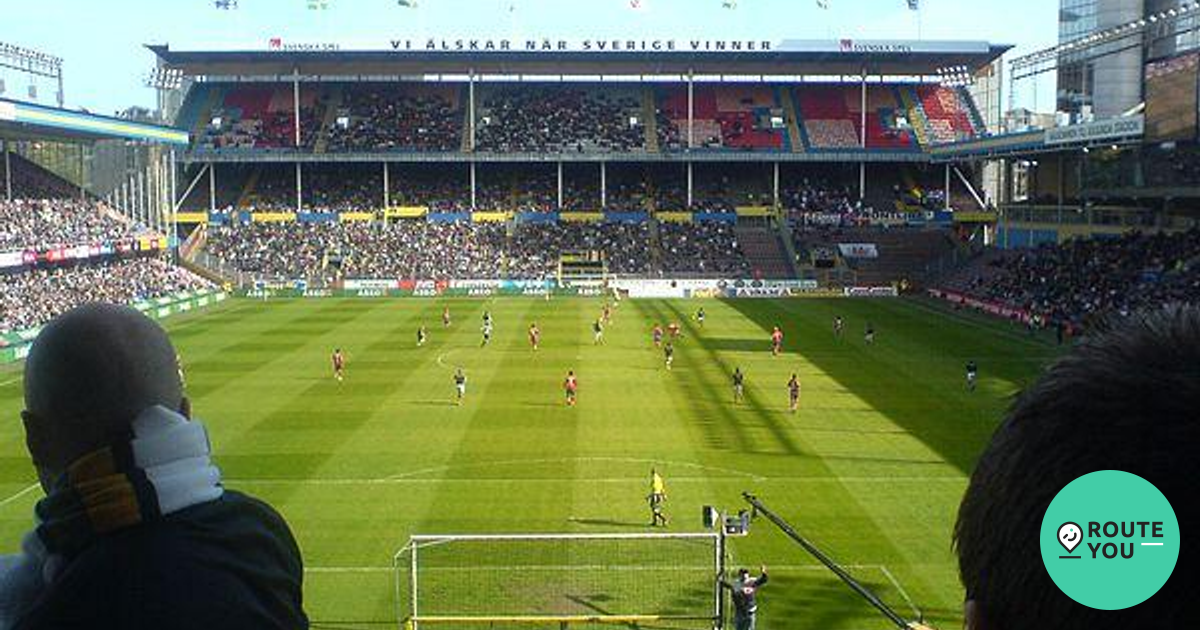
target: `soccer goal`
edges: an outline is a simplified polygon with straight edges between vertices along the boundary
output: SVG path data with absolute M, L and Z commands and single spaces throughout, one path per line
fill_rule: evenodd
M 697 533 L 523 534 L 485 535 L 415 535 L 394 557 L 397 615 L 401 628 L 443 630 L 554 628 L 560 630 L 623 627 L 710 630 L 720 624 L 721 594 L 717 578 L 723 567 L 723 543 L 717 532 Z

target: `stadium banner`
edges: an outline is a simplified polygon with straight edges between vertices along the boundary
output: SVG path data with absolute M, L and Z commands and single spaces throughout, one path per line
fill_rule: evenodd
M 337 220 L 341 222 L 365 222 L 374 221 L 377 217 L 376 213 L 372 212 L 343 212 L 341 213 L 336 213 Z
M 726 298 L 773 298 L 796 297 L 815 292 L 820 290 L 819 283 L 815 280 L 804 280 L 787 279 L 783 280 L 745 280 L 723 281 L 719 285 Z
M 338 221 L 338 214 L 333 212 L 301 212 L 296 215 L 297 221 L 301 223 L 319 224 L 324 223 L 332 223 Z
M 998 302 L 980 299 L 954 291 L 932 288 L 926 291 L 932 297 L 946 301 L 952 304 L 964 306 L 993 315 L 1026 323 L 1030 320 L 1030 314 L 1027 310 L 1011 307 Z
M 981 223 L 994 224 L 998 222 L 998 214 L 994 212 L 971 212 L 959 211 L 954 213 L 954 220 L 959 223 Z
M 560 219 L 559 213 L 555 212 L 518 212 L 515 216 L 516 223 L 531 224 L 550 224 L 557 223 Z
M 877 246 L 873 243 L 839 243 L 837 246 L 841 256 L 845 258 L 862 259 L 875 259 L 879 257 Z
M 496 295 L 500 290 L 502 281 L 497 279 L 464 279 L 462 280 L 451 280 L 448 285 L 444 293 L 446 296 L 460 296 L 483 297 Z
M 531 279 L 527 280 L 507 280 L 501 281 L 500 289 L 502 294 L 511 295 L 542 296 L 548 295 L 554 292 L 556 284 L 553 280 L 547 279 Z
M 587 297 L 593 297 L 603 295 L 605 291 L 605 283 L 601 280 L 564 280 L 559 284 L 557 293 L 561 295 Z
M 427 208 L 423 206 L 400 206 L 396 207 L 389 207 L 384 210 L 384 216 L 387 218 L 420 218 L 425 217 L 428 212 Z
M 1078 142 L 1104 142 L 1123 138 L 1136 137 L 1142 137 L 1145 130 L 1145 117 L 1141 115 L 1113 118 L 1080 124 L 1054 128 L 1046 130 L 1043 143 L 1048 146 L 1053 146 Z
M 596 223 L 604 222 L 605 216 L 602 212 L 561 212 L 559 216 L 560 221 L 567 222 Z
M 400 295 L 405 295 L 419 297 L 435 297 L 444 295 L 450 283 L 445 281 L 402 279 L 399 282 Z
M 292 39 L 274 33 L 253 41 L 228 41 L 216 47 L 215 52 L 314 53 L 353 52 L 386 52 L 399 55 L 436 53 L 477 55 L 522 53 L 553 55 L 567 53 L 582 53 L 604 55 L 704 53 L 724 55 L 778 53 L 819 53 L 835 56 L 846 55 L 852 57 L 924 54 L 955 55 L 988 53 L 991 47 L 987 42 L 972 40 L 937 41 L 909 39 L 864 39 L 842 38 L 817 39 L 659 38 L 595 38 L 531 37 L 520 38 L 447 36 L 443 37 L 410 37 L 347 39 Z M 186 41 L 171 47 L 182 52 L 214 52 L 212 41 Z
M 195 224 L 211 222 L 208 213 L 204 212 L 179 212 L 175 214 L 175 222 L 186 224 Z
M 485 212 L 476 212 L 472 213 L 472 221 L 476 223 L 500 223 L 507 222 L 512 216 L 512 212 L 500 211 L 489 211 Z
M 140 236 L 135 243 L 135 249 L 138 251 L 153 251 L 166 249 L 167 245 L 167 241 L 166 237 L 158 236 Z M 64 258 L 69 257 L 66 250 L 63 251 Z
M 0 268 L 20 267 L 26 265 L 26 252 L 22 250 L 13 250 L 15 251 L 0 252 Z
M 767 217 L 775 215 L 774 208 L 769 206 L 737 206 L 735 209 L 737 216 L 746 217 Z
M 427 221 L 431 223 L 471 222 L 471 212 L 454 212 L 452 213 L 428 213 L 426 216 Z
M 954 221 L 955 212 L 950 211 L 940 210 L 938 211 L 926 211 L 912 214 L 904 219 L 905 224 L 912 226 L 926 226 L 930 225 L 943 226 L 950 226 Z
M 258 223 L 274 223 L 295 221 L 296 217 L 295 213 L 289 212 L 256 212 L 252 213 L 242 213 L 249 214 L 251 222 Z
M 735 213 L 697 212 L 692 217 L 694 222 L 699 223 L 715 223 L 736 224 L 739 215 Z
M 846 297 L 898 297 L 899 293 L 898 289 L 893 286 L 853 286 L 849 287 L 845 287 L 843 291 Z
M 497 296 L 546 295 L 554 289 L 554 281 L 550 280 L 522 279 L 505 280 L 493 279 L 460 279 L 450 281 L 445 293 L 449 296 L 461 296 L 476 297 Z
M 677 223 L 692 223 L 693 219 L 692 213 L 688 212 L 656 212 L 655 216 L 660 222 Z
M 398 290 L 401 288 L 399 279 L 347 279 L 342 283 L 345 290 L 352 291 L 364 289 L 389 290 Z
M 686 298 L 693 297 L 698 292 L 704 292 L 711 295 L 717 292 L 722 281 L 715 279 L 654 279 L 621 278 L 610 281 L 609 286 L 620 291 L 627 293 L 629 297 L 634 299 L 645 298 Z
M 648 222 L 649 218 L 648 213 L 642 212 L 608 212 L 604 213 L 604 222 L 613 223 L 641 224 Z

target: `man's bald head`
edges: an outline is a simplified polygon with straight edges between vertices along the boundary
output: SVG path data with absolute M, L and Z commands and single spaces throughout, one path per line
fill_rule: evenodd
M 32 345 L 25 367 L 25 425 L 30 452 L 43 477 L 60 474 L 74 459 L 127 433 L 131 423 L 142 410 L 155 405 L 180 410 L 184 405 L 175 351 L 162 328 L 134 309 L 108 304 L 89 304 L 64 313 L 44 327 Z

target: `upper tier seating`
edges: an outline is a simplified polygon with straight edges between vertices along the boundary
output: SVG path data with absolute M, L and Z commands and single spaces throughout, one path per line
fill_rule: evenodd
M 693 89 L 693 134 L 696 147 L 747 150 L 782 150 L 790 148 L 782 122 L 785 116 L 775 88 L 767 85 L 700 85 Z M 679 139 L 675 146 L 662 146 L 663 150 L 681 150 L 687 141 L 688 99 L 686 86 L 666 89 L 660 100 L 659 108 L 673 129 L 670 133 Z
M 860 147 L 862 140 L 862 104 L 861 88 L 851 85 L 814 85 L 795 88 L 796 100 L 809 146 L 815 149 L 846 149 Z M 866 143 L 867 149 L 909 149 L 917 147 L 912 132 L 906 128 L 909 117 L 897 98 L 893 86 L 875 85 L 867 89 Z
M 430 151 L 453 151 L 461 148 L 462 142 L 464 113 L 461 108 L 460 87 L 449 84 L 413 84 L 400 86 L 371 85 L 347 87 L 343 93 L 342 104 L 337 113 L 337 120 L 330 130 L 329 151 L 372 151 L 395 150 Z
M 281 84 L 239 86 L 228 90 L 220 104 L 213 108 L 200 145 L 214 149 L 241 148 L 275 149 L 295 147 L 294 96 L 289 86 Z M 300 105 L 301 149 L 314 147 L 324 113 L 325 101 L 321 88 L 313 89 L 301 89 Z
M 963 89 L 943 86 L 918 86 L 914 88 L 928 123 L 930 141 L 934 143 L 948 143 L 972 138 L 981 133 L 973 122 L 968 96 Z

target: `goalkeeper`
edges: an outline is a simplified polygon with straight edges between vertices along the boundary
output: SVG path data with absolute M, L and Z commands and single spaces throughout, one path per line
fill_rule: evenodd
M 668 525 L 668 520 L 664 513 L 663 508 L 666 496 L 665 487 L 665 483 L 661 475 L 658 474 L 656 470 L 652 468 L 651 473 L 651 488 L 650 493 L 647 498 L 652 515 L 651 527 L 656 527 L 661 523 L 664 527 Z

